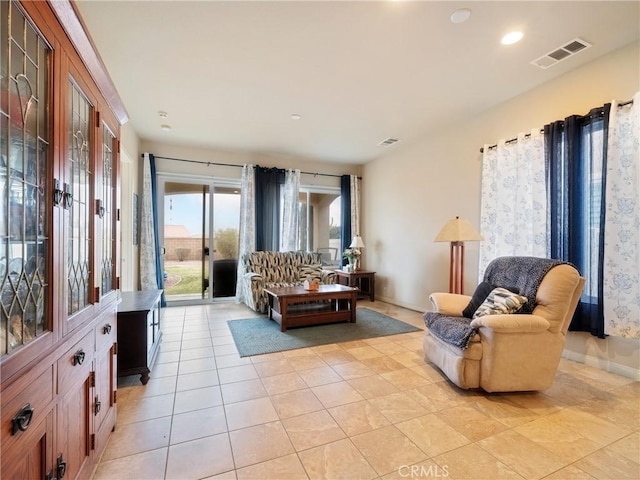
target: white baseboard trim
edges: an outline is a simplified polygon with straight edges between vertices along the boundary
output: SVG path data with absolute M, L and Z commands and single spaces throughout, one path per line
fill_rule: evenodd
M 396 299 L 384 296 L 376 295 L 376 301 L 380 301 L 411 310 L 419 312 L 423 312 L 427 311 L 427 308 L 404 302 L 399 301 Z
M 600 358 L 593 356 L 566 350 L 564 350 L 561 357 L 580 363 L 616 374 L 639 381 L 640 381 L 640 370 L 624 365 L 619 364 Z

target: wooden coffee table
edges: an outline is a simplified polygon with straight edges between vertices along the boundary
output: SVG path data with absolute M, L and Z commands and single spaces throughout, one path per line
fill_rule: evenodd
M 269 318 L 276 321 L 280 324 L 282 333 L 286 331 L 288 327 L 312 325 L 348 321 L 352 323 L 356 323 L 356 306 L 358 289 L 335 284 L 337 285 L 320 285 L 318 290 L 309 291 L 300 286 L 291 287 L 265 288 L 269 303 Z

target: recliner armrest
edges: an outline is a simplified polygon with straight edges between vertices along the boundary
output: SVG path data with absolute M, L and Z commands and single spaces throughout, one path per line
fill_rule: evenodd
M 485 327 L 497 332 L 506 333 L 534 333 L 546 331 L 550 328 L 550 323 L 544 318 L 540 316 L 531 314 L 503 314 L 499 315 L 487 315 L 473 319 L 470 325 L 473 328 L 478 328 Z
M 448 316 L 456 316 L 461 317 L 463 311 L 466 307 L 471 299 L 471 296 L 458 294 L 446 293 L 436 292 L 438 293 L 432 293 L 429 298 L 436 312 Z

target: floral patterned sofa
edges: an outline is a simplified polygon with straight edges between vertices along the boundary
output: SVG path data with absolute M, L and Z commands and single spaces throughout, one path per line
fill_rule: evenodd
M 336 280 L 335 272 L 322 269 L 321 256 L 318 252 L 287 252 L 259 251 L 246 254 L 242 257 L 243 267 L 243 272 L 240 282 L 241 291 L 239 299 L 256 312 L 263 313 L 267 312 L 268 300 L 267 295 L 264 291 L 264 287 L 279 287 L 301 285 L 308 278 L 315 278 L 324 284 L 334 284 Z

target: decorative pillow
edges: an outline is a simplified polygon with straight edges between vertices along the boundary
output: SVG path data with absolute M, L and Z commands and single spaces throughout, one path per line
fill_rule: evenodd
M 321 265 L 310 265 L 304 264 L 299 266 L 299 281 L 303 282 L 308 279 L 311 280 L 317 279 L 315 280 L 322 281 L 322 269 Z
M 489 282 L 483 282 L 478 285 L 468 305 L 463 311 L 463 316 L 467 318 L 472 319 L 474 314 L 478 308 L 485 300 L 494 288 Z
M 480 306 L 473 315 L 473 318 L 475 318 L 487 315 L 506 314 L 516 313 L 528 300 L 528 298 L 509 291 L 504 288 L 494 288 L 489 294 L 485 301 Z

